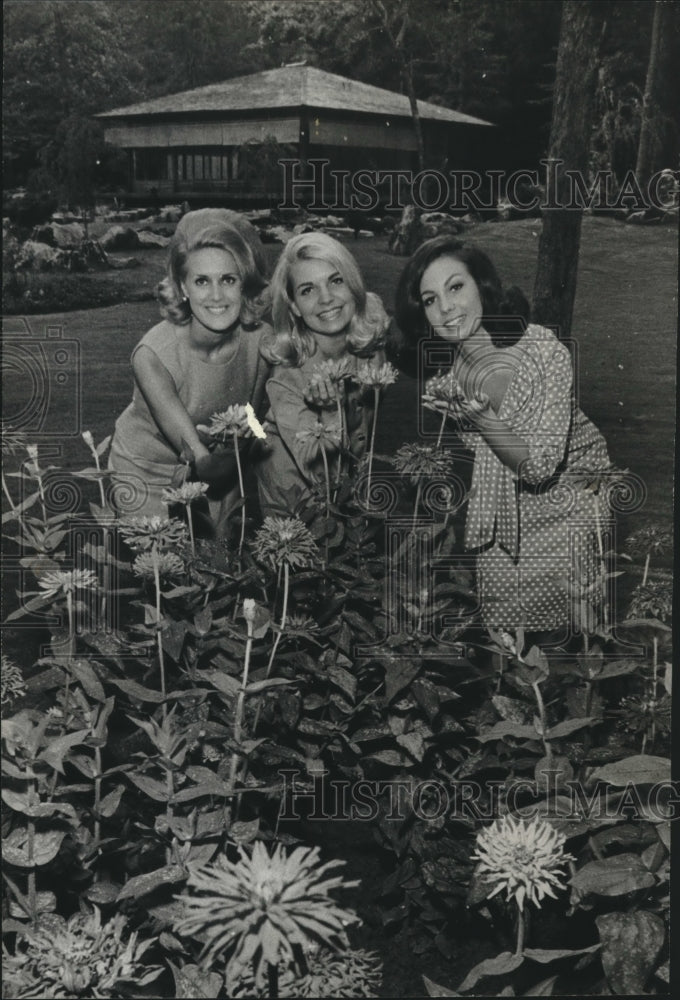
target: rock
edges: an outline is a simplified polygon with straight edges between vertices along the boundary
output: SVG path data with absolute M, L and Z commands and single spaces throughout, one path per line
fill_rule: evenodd
M 26 269 L 43 271 L 56 269 L 65 266 L 68 254 L 63 250 L 35 240 L 27 240 L 20 247 L 16 260 L 16 267 Z
M 329 227 L 334 228 L 341 227 L 345 226 L 345 220 L 339 217 L 331 215 L 328 215 L 323 219 L 324 227 Z
M 85 238 L 85 230 L 82 224 L 78 223 L 60 224 L 53 221 L 45 225 L 35 227 L 31 235 L 33 240 L 55 247 L 64 248 L 74 248 L 79 246 Z
M 101 237 L 100 242 L 101 246 L 107 251 L 111 250 L 115 251 L 137 249 L 141 244 L 140 237 L 137 231 L 128 226 L 126 227 L 118 225 L 112 227 Z
M 109 267 L 116 269 L 124 269 L 133 268 L 139 266 L 140 262 L 137 258 L 129 257 L 118 258 L 107 254 L 108 263 Z
M 317 227 L 308 222 L 298 224 L 293 227 L 293 234 L 296 235 L 314 232 Z
M 157 234 L 147 230 L 139 230 L 137 233 L 139 244 L 144 247 L 155 248 L 166 248 L 170 242 L 170 238 L 162 235 Z
M 177 205 L 171 206 L 165 206 L 160 209 L 157 216 L 161 221 L 168 222 L 179 222 L 183 214 L 185 214 L 189 210 L 188 206 L 183 212 L 183 206 Z

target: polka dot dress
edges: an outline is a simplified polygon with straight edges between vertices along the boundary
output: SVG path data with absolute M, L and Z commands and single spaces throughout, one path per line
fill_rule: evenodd
M 482 618 L 486 625 L 505 628 L 552 629 L 573 623 L 575 605 L 583 616 L 585 606 L 596 608 L 601 604 L 600 551 L 607 546 L 604 537 L 611 520 L 603 494 L 584 487 L 591 475 L 609 468 L 610 462 L 603 437 L 574 402 L 571 356 L 550 330 L 530 325 L 520 343 L 520 362 L 508 386 L 498 416 L 528 445 L 529 457 L 516 475 L 504 465 L 479 434 L 466 435 L 465 444 L 474 446 L 475 460 L 465 534 L 465 546 L 478 552 L 477 565 Z

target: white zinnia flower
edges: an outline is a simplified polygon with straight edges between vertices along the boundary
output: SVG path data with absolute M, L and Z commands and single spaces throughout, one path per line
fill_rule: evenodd
M 535 816 L 531 821 L 506 815 L 481 831 L 477 836 L 477 845 L 472 857 L 478 861 L 478 872 L 492 888 L 488 899 L 505 890 L 507 899 L 514 897 L 521 912 L 526 898 L 540 908 L 540 901 L 547 895 L 556 898 L 554 889 L 565 889 L 559 878 L 564 878 L 563 868 L 566 862 L 573 859 L 572 855 L 564 853 L 565 836 L 545 820 Z

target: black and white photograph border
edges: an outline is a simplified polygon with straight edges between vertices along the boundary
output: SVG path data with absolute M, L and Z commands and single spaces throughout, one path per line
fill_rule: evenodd
M 670 854 L 680 790 L 671 766 L 680 156 L 680 6 L 673 0 L 5 0 L 3 7 L 2 827 L 3 999 L 672 995 Z

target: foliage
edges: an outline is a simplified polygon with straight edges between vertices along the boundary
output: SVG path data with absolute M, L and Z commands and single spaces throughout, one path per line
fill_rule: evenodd
M 636 600 L 619 622 L 559 649 L 528 645 L 524 635 L 482 629 L 471 574 L 458 552 L 453 515 L 465 497 L 452 497 L 454 458 L 438 444 L 402 450 L 394 465 L 375 455 L 373 490 L 365 491 L 366 466 L 341 461 L 332 500 L 321 486 L 288 517 L 270 517 L 258 528 L 249 511 L 224 544 L 192 537 L 180 519 L 115 517 L 104 459 L 108 444 L 83 433 L 88 463 L 72 475 L 86 493 L 87 505 L 53 508 L 49 480 L 60 475 L 22 435 L 9 434 L 6 449 L 16 471 L 4 473 L 4 531 L 30 581 L 8 620 L 43 624 L 50 639 L 3 703 L 4 839 L 8 961 L 18 990 L 53 989 L 57 974 L 45 956 L 40 929 L 49 917 L 65 940 L 83 934 L 89 943 L 60 974 L 92 991 L 92 944 L 109 927 L 123 961 L 109 965 L 101 996 L 130 974 L 138 987 L 159 967 L 158 995 L 177 995 L 373 995 L 378 991 L 375 960 L 354 950 L 354 914 L 330 896 L 344 881 L 330 876 L 316 849 L 300 846 L 281 823 L 297 809 L 296 787 L 315 802 L 326 778 L 371 792 L 351 802 L 351 820 L 370 820 L 389 866 L 375 907 L 385 930 L 401 930 L 411 953 L 427 962 L 435 950 L 451 958 L 462 927 L 471 924 L 502 949 L 473 968 L 458 988 L 463 995 L 502 976 L 505 988 L 538 990 L 541 967 L 554 963 L 553 987 L 577 972 L 591 993 L 653 991 L 664 974 L 671 803 L 668 796 L 669 641 L 663 575 L 645 560 L 669 543 L 659 527 L 631 541 L 652 596 Z M 185 482 L 173 493 L 187 513 L 202 486 Z M 243 413 L 222 414 L 224 434 L 240 434 Z M 138 948 L 149 948 L 149 965 L 136 972 Z M 540 903 L 546 926 L 532 921 L 533 903 Z M 612 571 L 603 552 L 602 586 Z M 127 923 L 112 923 L 113 908 Z

